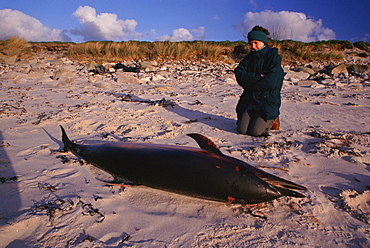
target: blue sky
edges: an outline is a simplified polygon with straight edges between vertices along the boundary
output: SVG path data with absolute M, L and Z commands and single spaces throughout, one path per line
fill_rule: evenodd
M 272 38 L 281 39 L 292 39 L 306 42 L 331 39 L 357 41 L 361 40 L 370 42 L 370 0 L 220 0 L 111 0 L 107 1 L 99 0 L 0 0 L 0 41 L 15 35 L 25 38 L 30 41 L 51 41 L 55 40 L 81 42 L 92 40 L 140 40 L 144 41 L 167 40 L 175 41 L 188 40 L 234 41 L 243 39 L 243 33 L 247 33 L 255 24 L 266 27 L 270 31 Z

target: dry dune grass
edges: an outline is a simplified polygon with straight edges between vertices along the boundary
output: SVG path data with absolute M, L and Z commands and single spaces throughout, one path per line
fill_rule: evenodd
M 0 51 L 5 55 L 11 56 L 16 55 L 13 53 L 26 53 L 30 52 L 30 48 L 31 48 L 30 44 L 23 38 L 19 38 L 15 36 L 12 37 L 4 41 L 0 41 Z
M 342 61 L 345 55 L 343 51 L 347 48 L 352 48 L 345 45 L 339 43 L 331 44 L 329 40 L 327 43 L 306 43 L 294 41 L 274 41 L 271 45 L 278 48 L 282 57 L 285 62 L 297 61 L 302 62 L 306 62 L 318 60 L 323 61 Z
M 161 42 L 140 42 L 136 41 L 118 42 L 102 42 L 89 42 L 73 45 L 69 50 L 69 56 L 73 58 L 89 57 L 94 58 L 99 57 L 115 61 L 125 59 L 135 60 L 140 59 L 189 59 L 193 60 L 206 59 L 213 61 L 222 60 L 225 53 L 225 51 L 230 52 L 225 47 L 215 44 L 211 44 L 202 41 L 188 42 L 171 42 L 167 41 Z
M 181 42 L 159 41 L 152 42 L 138 41 L 124 41 L 120 42 L 106 41 L 91 41 L 83 43 L 41 42 L 27 42 L 24 38 L 12 37 L 4 41 L 0 41 L 0 50 L 5 54 L 10 51 L 20 51 L 21 54 L 28 54 L 32 52 L 48 51 L 51 52 L 62 51 L 66 56 L 76 60 L 94 60 L 103 62 L 118 62 L 126 60 L 180 60 L 185 59 L 198 61 L 203 59 L 213 61 L 221 61 L 231 63 L 240 61 L 249 51 L 249 45 L 243 41 L 237 41 L 233 42 L 227 41 L 218 42 L 210 41 L 185 41 Z M 353 48 L 355 46 L 363 50 L 366 56 L 369 49 L 369 43 L 365 42 L 355 42 L 332 40 L 306 43 L 292 40 L 270 40 L 270 46 L 278 48 L 284 62 L 288 63 L 292 62 L 329 61 L 342 61 L 345 55 L 345 50 Z

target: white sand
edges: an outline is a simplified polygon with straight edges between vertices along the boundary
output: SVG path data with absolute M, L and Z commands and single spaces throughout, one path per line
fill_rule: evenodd
M 33 79 L 25 76 L 12 80 L 0 79 L 0 136 L 2 144 L 0 151 L 0 176 L 5 182 L 0 185 L 0 247 L 294 247 L 370 247 L 370 176 L 370 128 L 370 85 L 368 80 L 358 80 L 337 84 L 318 84 L 313 87 L 301 86 L 286 82 L 282 93 L 281 130 L 271 132 L 271 137 L 259 138 L 240 135 L 235 132 L 235 106 L 241 91 L 229 73 L 220 78 L 210 76 L 192 77 L 191 72 L 185 77 L 174 79 L 169 71 L 164 77 L 157 77 L 148 84 L 131 84 L 119 83 L 107 77 L 98 75 L 91 77 L 84 73 L 76 74 L 73 82 L 65 83 L 45 77 Z M 263 170 L 307 187 L 306 198 L 300 199 L 286 197 L 256 206 L 228 205 L 164 192 L 140 186 L 127 188 L 105 186 L 99 179 L 110 179 L 109 175 L 79 160 L 71 153 L 52 153 L 51 151 L 62 147 L 59 125 L 63 125 L 72 140 L 89 142 L 103 140 L 184 145 L 197 147 L 197 143 L 185 135 L 193 132 L 203 134 L 215 142 L 224 153 L 257 166 L 264 166 Z M 176 105 L 163 107 L 157 102 L 163 98 Z

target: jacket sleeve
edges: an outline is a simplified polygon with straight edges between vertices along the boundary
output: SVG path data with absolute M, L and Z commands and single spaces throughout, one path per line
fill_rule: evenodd
M 250 89 L 251 86 L 263 78 L 262 77 L 261 75 L 254 72 L 247 72 L 247 69 L 249 61 L 246 56 L 246 58 L 241 61 L 239 65 L 235 68 L 234 72 L 236 77 L 237 83 L 244 89 Z
M 254 83 L 250 85 L 250 90 L 255 91 L 269 91 L 278 87 L 280 87 L 280 82 L 279 82 L 283 76 L 283 71 L 281 67 L 281 57 L 276 52 L 273 57 L 271 59 L 271 65 L 268 67 L 264 77 L 261 76 L 260 80 L 259 80 Z

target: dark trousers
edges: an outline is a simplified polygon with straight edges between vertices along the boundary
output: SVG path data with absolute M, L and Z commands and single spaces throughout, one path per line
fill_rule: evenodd
M 248 110 L 247 112 L 246 110 L 238 121 L 237 126 L 237 132 L 241 134 L 249 135 L 254 136 L 265 136 L 271 128 L 274 122 L 274 120 L 265 120 L 263 117 L 263 113 L 257 110 Z

